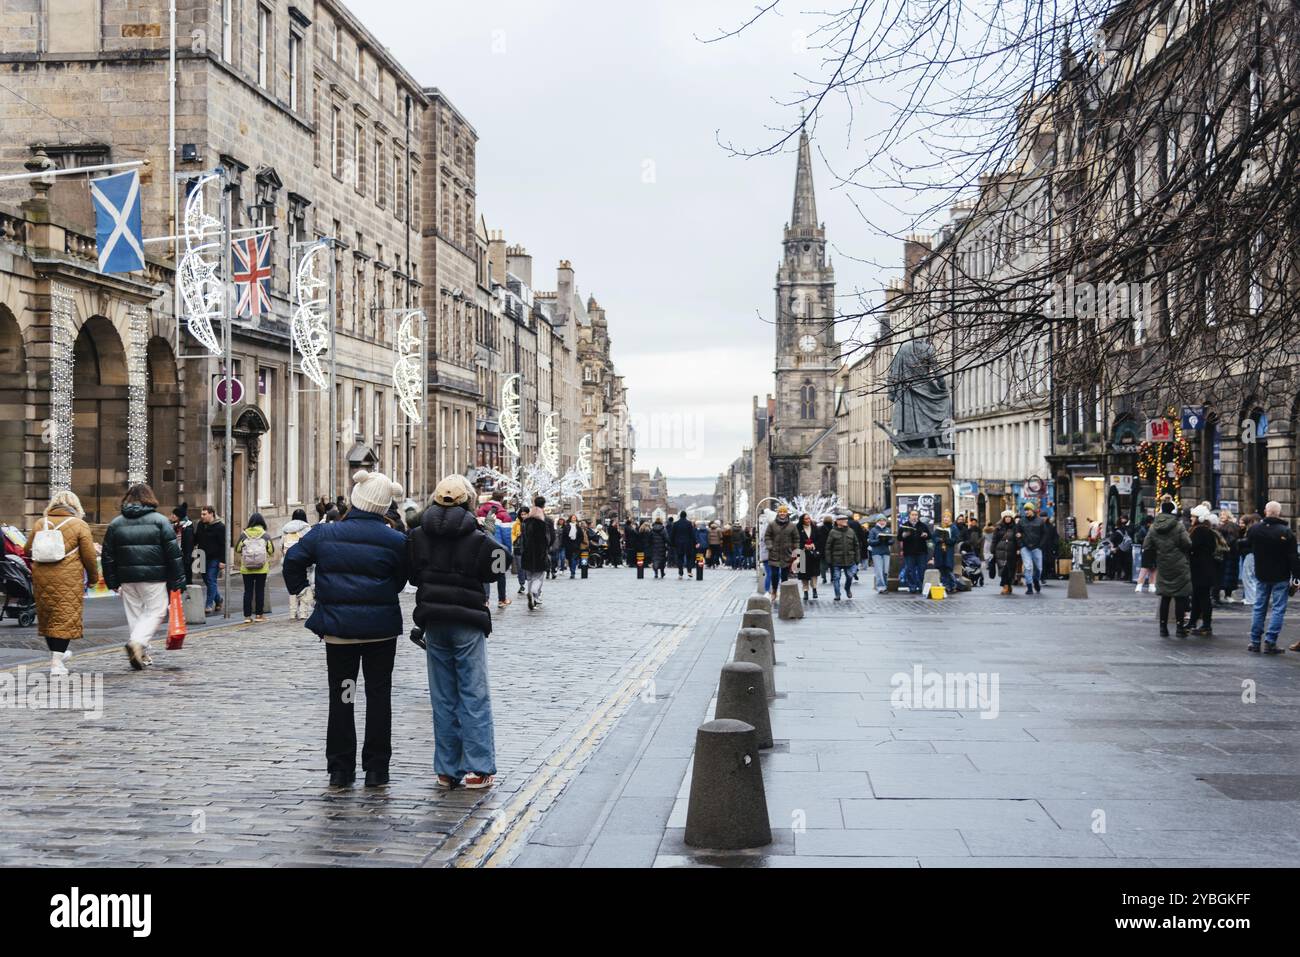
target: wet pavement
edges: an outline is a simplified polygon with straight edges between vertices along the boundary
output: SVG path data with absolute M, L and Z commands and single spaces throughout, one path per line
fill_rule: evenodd
M 328 790 L 323 737 L 327 707 L 324 652 L 316 638 L 279 612 L 268 624 L 219 627 L 190 635 L 182 652 L 155 651 L 156 666 L 143 673 L 130 672 L 119 644 L 75 654 L 69 665 L 75 673 L 103 675 L 103 717 L 65 710 L 0 710 L 0 865 L 248 865 L 469 866 L 490 862 L 500 846 L 521 842 L 705 609 L 713 606 L 732 574 L 690 583 L 639 581 L 627 569 L 600 569 L 583 579 L 546 582 L 544 609 L 530 614 L 520 599 L 495 618 L 489 656 L 498 752 L 498 786 L 487 792 L 439 792 L 433 788 L 433 740 L 424 656 L 402 637 L 394 676 L 392 785 L 383 789 Z M 364 681 L 357 702 L 358 731 L 364 725 Z
M 1239 605 L 1216 610 L 1215 638 L 1161 639 L 1154 624 L 1157 598 L 1121 584 L 1094 583 L 1087 600 L 1068 600 L 1064 582 L 1049 583 L 1040 596 L 1001 596 L 991 587 L 938 602 L 859 589 L 853 602 L 833 602 L 827 587 L 802 621 L 777 622 L 777 690 L 771 711 L 775 746 L 761 758 L 773 843 L 766 848 L 730 853 L 687 847 L 684 840 L 695 728 L 712 716 L 719 667 L 729 658 L 748 580 L 715 616 L 703 622 L 657 679 L 658 714 L 634 707 L 512 861 L 520 866 L 901 866 L 1296 866 L 1300 857 L 1300 654 L 1266 657 L 1246 653 L 1249 614 Z M 969 676 L 984 696 L 912 697 L 909 682 L 924 688 L 931 674 Z M 1294 611 L 1283 642 L 1300 638 Z

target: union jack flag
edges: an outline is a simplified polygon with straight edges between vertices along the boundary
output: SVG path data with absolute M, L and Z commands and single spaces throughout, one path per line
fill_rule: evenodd
M 270 282 L 272 273 L 271 258 L 271 234 L 267 232 L 253 237 L 236 239 L 232 243 L 234 262 L 233 277 L 236 284 L 237 303 L 235 315 L 239 318 L 249 318 L 272 313 Z

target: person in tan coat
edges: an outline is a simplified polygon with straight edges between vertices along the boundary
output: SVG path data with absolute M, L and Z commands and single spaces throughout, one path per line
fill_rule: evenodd
M 83 611 L 86 581 L 93 583 L 98 580 L 97 555 L 90 529 L 84 519 L 84 511 L 77 496 L 68 490 L 56 493 L 28 537 L 27 553 L 32 556 L 37 533 L 56 528 L 63 537 L 63 560 L 55 562 L 34 561 L 32 568 L 39 634 L 44 638 L 52 654 L 51 675 L 67 674 L 66 659 L 71 655 L 69 643 L 83 636 Z

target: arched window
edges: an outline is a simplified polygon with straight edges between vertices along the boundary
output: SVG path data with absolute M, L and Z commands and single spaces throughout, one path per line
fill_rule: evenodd
M 800 417 L 804 419 L 811 419 L 816 417 L 816 391 L 810 380 L 806 380 L 800 391 Z

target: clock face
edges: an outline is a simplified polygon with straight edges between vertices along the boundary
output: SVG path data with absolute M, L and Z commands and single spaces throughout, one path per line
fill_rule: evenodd
M 810 354 L 816 349 L 817 343 L 815 337 L 809 333 L 800 338 L 799 343 L 799 348 L 806 354 Z

